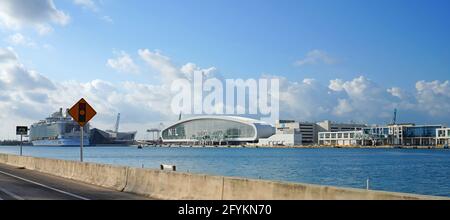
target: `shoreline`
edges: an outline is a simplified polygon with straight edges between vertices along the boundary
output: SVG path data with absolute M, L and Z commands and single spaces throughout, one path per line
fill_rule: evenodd
M 441 146 L 310 146 L 312 145 L 304 146 L 269 146 L 247 145 L 224 145 L 220 146 L 212 145 L 180 145 L 178 144 L 166 145 L 161 145 L 100 145 L 84 146 L 90 148 L 119 148 L 123 147 L 130 148 L 204 148 L 208 149 L 215 148 L 248 148 L 259 149 L 257 148 L 266 149 L 407 149 L 411 150 L 415 149 L 428 150 L 449 150 Z M 76 148 L 80 146 L 43 146 L 23 145 L 23 147 L 32 147 L 37 148 L 44 147 L 67 148 Z M 20 147 L 20 145 L 0 145 L 0 147 Z
M 252 148 L 275 149 L 418 149 L 441 150 L 447 150 L 442 146 L 391 146 L 387 145 L 381 146 L 310 146 L 312 145 L 304 146 L 270 146 L 248 145 L 221 145 L 223 146 L 215 145 L 184 145 L 176 144 L 166 145 L 133 145 L 128 147 L 155 148 Z

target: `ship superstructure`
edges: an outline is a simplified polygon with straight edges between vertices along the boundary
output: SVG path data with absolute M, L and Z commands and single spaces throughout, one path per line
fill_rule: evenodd
M 58 112 L 53 113 L 51 116 L 32 125 L 30 129 L 30 140 L 34 146 L 80 146 L 80 136 L 81 134 L 80 127 L 70 116 L 67 109 L 63 115 L 63 110 L 61 107 Z M 89 145 L 89 124 L 84 125 L 84 142 L 83 140 L 85 146 Z

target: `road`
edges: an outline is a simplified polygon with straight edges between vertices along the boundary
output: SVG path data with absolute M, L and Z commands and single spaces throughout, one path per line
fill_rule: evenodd
M 30 170 L 22 169 L 2 164 L 0 164 L 0 200 L 147 200 L 148 198 L 129 193 L 121 192 L 96 186 L 76 181 L 50 175 Z

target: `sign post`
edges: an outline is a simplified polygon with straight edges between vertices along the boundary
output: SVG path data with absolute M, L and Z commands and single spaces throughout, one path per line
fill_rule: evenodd
M 75 121 L 80 125 L 80 135 L 81 133 L 80 142 L 80 161 L 83 162 L 83 156 L 84 136 L 84 126 L 96 115 L 96 111 L 82 98 L 69 110 L 69 113 L 74 120 Z
M 24 155 L 23 154 L 22 146 L 23 144 L 22 145 L 23 139 L 23 135 L 27 135 L 28 133 L 28 127 L 26 126 L 17 126 L 16 129 L 16 135 L 20 135 L 21 139 L 20 137 L 20 156 Z

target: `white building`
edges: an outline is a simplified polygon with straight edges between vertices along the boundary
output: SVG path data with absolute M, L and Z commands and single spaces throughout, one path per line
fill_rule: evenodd
M 398 124 L 394 125 L 365 127 L 360 131 L 352 131 L 344 132 L 346 131 L 330 132 L 319 132 L 319 145 L 326 145 L 341 146 L 356 145 L 365 146 L 370 145 L 374 146 L 379 145 L 394 145 L 417 146 L 431 146 L 448 144 L 450 138 L 448 132 L 448 130 L 441 125 L 426 125 L 404 124 Z
M 319 132 L 319 145 L 332 146 L 351 146 L 358 145 L 362 144 L 363 138 L 363 131 L 340 131 L 338 132 Z
M 301 142 L 295 145 L 308 145 L 312 144 L 317 143 L 317 138 L 316 125 L 315 123 L 303 122 L 298 122 L 294 120 L 278 120 L 275 125 L 278 134 L 279 133 L 288 132 L 293 133 L 291 132 L 296 132 L 301 134 Z
M 259 139 L 259 140 L 258 144 L 262 146 L 295 146 L 302 145 L 302 135 L 298 130 L 294 130 L 280 131 L 278 129 L 276 134 L 268 138 L 263 139 Z
M 318 128 L 318 132 L 331 132 L 350 131 L 354 131 L 363 130 L 361 129 L 368 126 L 364 124 L 350 123 L 342 123 L 334 122 L 327 120 L 325 121 L 316 123 Z
M 278 132 L 282 132 L 286 131 L 295 130 L 301 133 L 301 137 L 302 141 L 299 145 L 312 145 L 320 143 L 318 138 L 319 132 L 331 132 L 352 131 L 357 131 L 361 130 L 368 125 L 363 124 L 349 123 L 339 123 L 330 121 L 316 122 L 318 123 L 308 122 L 298 122 L 294 120 L 278 120 L 275 126 Z
M 275 133 L 275 128 L 271 125 L 265 122 L 249 118 L 234 116 L 198 116 L 179 121 L 162 130 L 161 135 L 163 143 L 196 144 L 212 145 L 233 144 L 257 143 L 260 138 L 267 138 L 271 136 Z
M 447 147 L 450 143 L 450 128 L 441 128 L 436 130 L 436 136 L 437 144 L 440 145 L 447 145 Z

